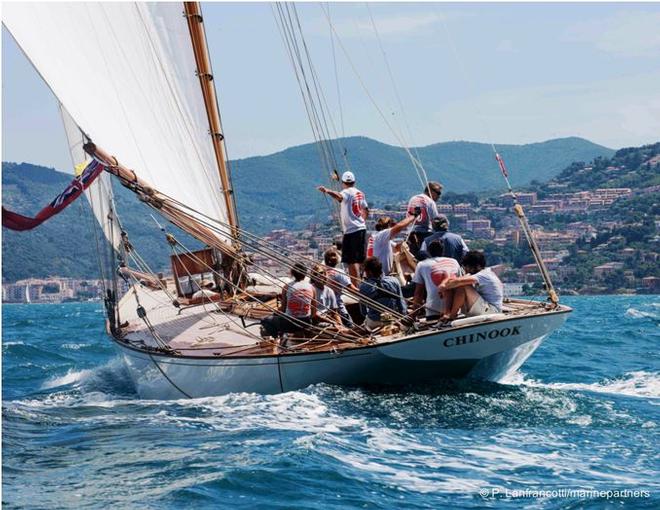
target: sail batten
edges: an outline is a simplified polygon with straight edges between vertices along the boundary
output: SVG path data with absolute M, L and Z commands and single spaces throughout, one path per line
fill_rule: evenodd
M 108 150 L 157 189 L 209 217 L 226 222 L 229 216 L 223 192 L 224 188 L 217 170 L 204 99 L 195 70 L 196 64 L 183 4 L 178 3 L 12 3 L 3 6 L 3 22 L 73 120 L 92 140 Z

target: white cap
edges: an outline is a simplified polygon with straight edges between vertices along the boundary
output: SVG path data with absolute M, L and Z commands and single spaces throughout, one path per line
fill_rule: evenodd
M 347 171 L 342 174 L 342 179 L 341 177 L 342 182 L 347 183 L 354 183 L 355 181 L 355 177 L 353 173 L 349 171 Z

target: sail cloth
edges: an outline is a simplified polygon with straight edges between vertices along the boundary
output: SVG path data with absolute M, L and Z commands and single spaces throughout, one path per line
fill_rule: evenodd
M 104 235 L 116 251 L 119 251 L 121 243 L 121 230 L 115 208 L 111 174 L 103 171 L 89 186 L 84 193 L 89 203 L 94 215 L 102 230 Z M 74 168 L 78 169 L 80 165 L 85 166 L 85 162 L 90 159 L 83 148 L 85 141 L 83 134 L 64 106 L 60 104 L 60 112 L 69 146 L 69 150 Z
M 159 191 L 208 217 L 227 223 L 227 212 L 209 130 L 209 125 L 198 76 L 183 3 L 137 3 L 113 2 L 39 3 L 17 2 L 3 5 L 3 23 L 79 127 L 99 146 L 115 156 L 123 164 Z
M 30 230 L 36 227 L 53 216 L 59 213 L 80 196 L 87 187 L 105 170 L 105 165 L 94 159 L 86 165 L 86 166 L 80 174 L 74 178 L 64 191 L 57 196 L 51 203 L 38 212 L 35 217 L 28 217 L 2 208 L 2 225 L 7 228 L 18 231 Z

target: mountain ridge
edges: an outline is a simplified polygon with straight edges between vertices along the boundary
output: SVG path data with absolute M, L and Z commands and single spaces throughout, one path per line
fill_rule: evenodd
M 242 227 L 259 234 L 277 228 L 301 228 L 313 220 L 325 220 L 329 207 L 314 187 L 321 183 L 317 147 L 313 143 L 290 148 L 268 156 L 259 156 L 231 162 Z M 51 275 L 83 277 L 94 277 L 98 273 L 92 243 L 76 242 L 89 236 L 89 221 L 80 222 L 81 200 L 33 231 L 18 233 L 3 229 L 3 280 L 11 281 L 31 276 L 40 277 Z M 419 191 L 421 184 L 417 180 L 403 149 L 362 137 L 351 137 L 345 144 L 358 156 L 358 183 L 374 206 L 398 202 Z M 73 176 L 55 169 L 24 163 L 2 163 L 3 206 L 22 214 L 33 215 L 63 190 Z M 154 270 L 167 269 L 169 262 L 167 245 L 149 215 L 153 212 L 125 188 L 116 184 L 115 191 L 124 226 L 141 253 Z M 556 157 L 562 146 L 571 154 L 593 153 L 592 157 L 576 158 L 589 161 L 595 157 L 615 151 L 578 139 L 570 138 L 551 142 L 549 152 L 547 142 L 527 144 L 531 154 L 515 154 L 519 146 L 503 145 L 498 147 L 513 174 L 524 164 L 532 164 L 535 159 L 547 159 L 544 170 L 548 180 L 575 160 L 554 171 L 547 169 L 561 166 L 567 156 Z M 492 172 L 492 182 L 496 182 L 499 189 L 504 189 L 489 145 L 472 142 L 442 142 L 444 149 L 451 148 L 448 159 L 455 168 L 468 168 L 476 145 L 479 156 Z M 447 191 L 476 191 L 472 188 L 456 189 L 461 178 L 441 179 Z M 434 150 L 419 149 L 422 161 L 433 160 Z M 400 175 L 390 175 L 400 165 L 407 165 L 408 170 Z M 287 169 L 288 177 L 274 179 L 270 172 L 281 172 Z M 313 175 L 307 174 L 304 169 L 315 168 Z M 379 184 L 388 189 L 380 193 Z M 529 174 L 524 181 L 532 182 Z M 256 164 L 258 171 L 251 173 Z M 442 160 L 442 154 L 434 158 Z
M 328 178 L 320 166 L 317 145 L 312 143 L 293 147 L 265 156 L 258 156 L 230 161 L 230 167 L 239 209 L 247 224 L 265 225 L 264 231 L 277 226 L 297 228 L 313 220 L 322 221 L 329 213 L 328 205 L 320 194 L 313 192 L 318 184 L 328 184 Z M 347 150 L 347 159 L 357 178 L 357 185 L 372 203 L 389 203 L 398 202 L 420 191 L 422 186 L 404 149 L 365 137 L 349 137 L 332 141 L 336 160 L 341 162 L 343 149 Z M 424 165 L 429 179 L 442 182 L 446 191 L 460 193 L 505 190 L 490 144 L 460 141 L 456 142 L 441 142 L 412 149 Z M 523 145 L 501 144 L 497 146 L 509 169 L 511 182 L 515 186 L 523 186 L 535 181 L 547 181 L 575 161 L 589 161 L 598 156 L 610 157 L 615 151 L 578 137 L 568 137 Z M 296 195 L 296 200 L 283 208 L 277 197 Z M 340 173 L 346 169 L 342 166 L 336 170 Z

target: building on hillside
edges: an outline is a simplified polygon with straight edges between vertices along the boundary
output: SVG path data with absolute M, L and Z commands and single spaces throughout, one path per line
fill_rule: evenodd
M 462 214 L 466 214 L 466 215 L 473 212 L 473 207 L 471 204 L 467 203 L 461 203 L 457 204 L 454 204 L 453 209 L 453 211 L 455 215 Z
M 453 216 L 452 223 L 452 230 L 459 230 L 467 228 L 468 216 L 467 214 L 456 214 Z
M 660 292 L 660 278 L 652 276 L 648 276 L 641 279 L 643 288 L 651 292 Z
M 537 192 L 521 192 L 516 195 L 519 204 L 526 206 L 531 206 L 537 203 Z M 509 207 L 513 206 L 513 198 L 510 193 L 505 193 L 507 194 L 499 195 L 505 205 Z
M 620 198 L 632 196 L 632 192 L 631 188 L 600 188 L 595 190 L 592 194 L 593 198 L 604 201 L 608 205 Z
M 608 262 L 594 268 L 594 275 L 599 278 L 602 278 L 615 272 L 623 269 L 624 265 L 622 262 Z

